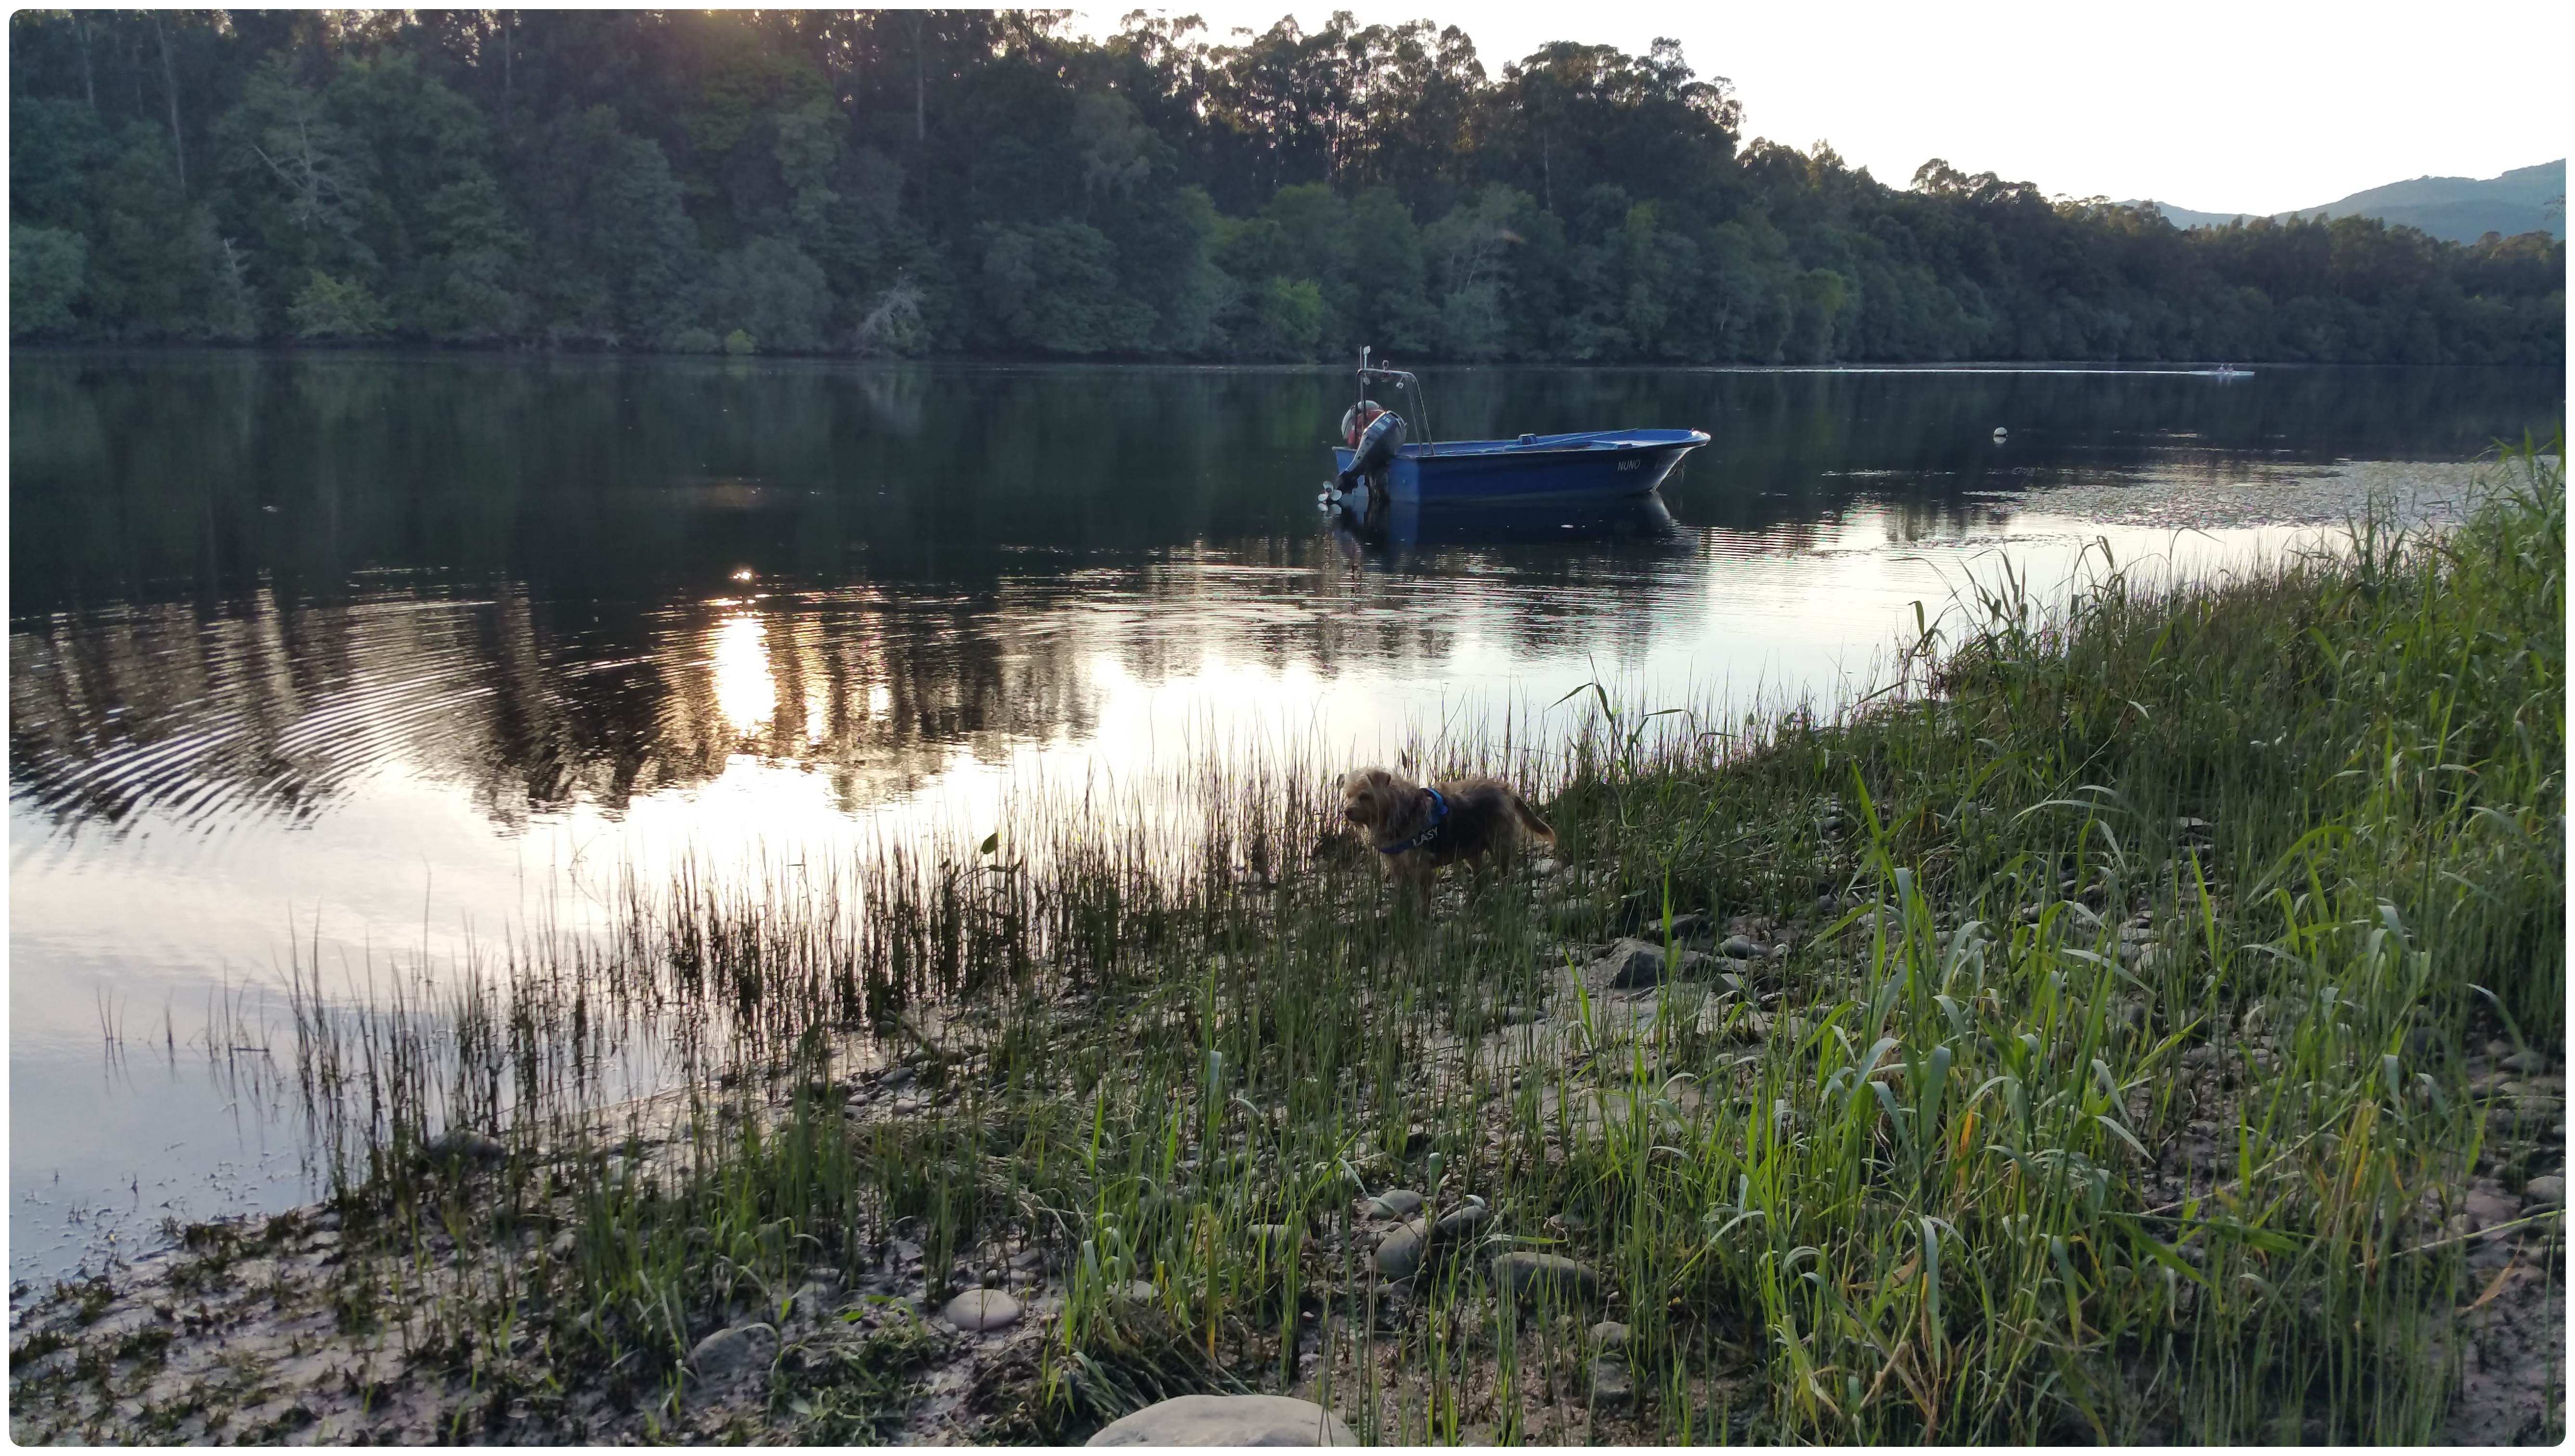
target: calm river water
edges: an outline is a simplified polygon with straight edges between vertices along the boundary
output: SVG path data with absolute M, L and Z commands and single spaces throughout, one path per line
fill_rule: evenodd
M 1867 685 L 1914 615 L 2007 563 L 2043 588 L 2065 581 L 2087 543 L 2191 572 L 2252 563 L 2385 491 L 2436 513 L 2490 439 L 2556 428 L 2564 394 L 2555 372 L 2265 370 L 2246 380 L 2118 372 L 1430 371 L 1431 422 L 1446 439 L 1630 426 L 1699 427 L 1713 436 L 1651 509 L 1427 523 L 1386 547 L 1361 548 L 1323 529 L 1311 504 L 1348 386 L 1336 371 L 853 366 L 813 363 L 19 352 L 10 379 L 10 1256 L 15 1277 L 45 1277 L 179 1217 L 298 1203 L 310 1193 L 293 1119 L 241 1046 L 290 1048 L 279 991 L 292 944 L 331 968 L 508 934 L 609 865 L 797 853 L 940 825 L 981 829 L 1015 783 L 1135 779 L 1209 744 L 1299 740 L 1349 764 L 1387 757 L 1407 734 L 1478 731 L 1599 679 L 1652 704 L 1841 699 Z

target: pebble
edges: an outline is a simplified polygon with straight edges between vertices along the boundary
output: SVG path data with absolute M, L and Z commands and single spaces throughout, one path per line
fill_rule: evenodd
M 1592 1401 L 1597 1406 L 1621 1406 L 1633 1398 L 1632 1379 L 1622 1361 L 1602 1356 L 1589 1362 L 1589 1377 Z
M 1421 1267 L 1427 1246 L 1427 1232 L 1417 1219 L 1403 1224 L 1387 1233 L 1377 1246 L 1372 1263 L 1381 1279 L 1395 1280 L 1408 1277 Z
M 1592 962 L 1592 968 L 1607 971 L 1606 984 L 1618 988 L 1655 984 L 1661 979 L 1665 953 L 1663 947 L 1638 938 L 1626 937 L 1613 942 L 1608 949 Z
M 2482 1229 L 2510 1220 L 2518 1214 L 2519 1206 L 2498 1192 L 2479 1188 L 2471 1191 L 2465 1199 L 2465 1210 L 2476 1227 Z
M 1588 1301 L 1598 1296 L 1599 1276 L 1586 1265 L 1559 1255 L 1529 1252 L 1509 1252 L 1492 1260 L 1492 1279 L 1497 1288 L 1508 1292 L 1521 1303 Z
M 1021 1319 L 1023 1310 L 1019 1301 L 1005 1291 L 983 1288 L 972 1288 L 960 1293 L 945 1306 L 941 1316 L 959 1329 L 982 1332 L 1005 1328 Z
M 1622 1349 L 1627 1342 L 1629 1335 L 1628 1327 L 1622 1322 L 1604 1320 L 1591 1327 L 1591 1335 L 1596 1345 L 1604 1351 Z
M 689 1357 L 689 1365 L 701 1378 L 718 1378 L 766 1362 L 769 1348 L 775 1344 L 777 1335 L 769 1325 L 749 1324 L 725 1328 L 705 1337 L 694 1346 Z
M 1648 922 L 1644 927 L 1648 933 L 1660 936 L 1664 945 L 1674 944 L 1697 932 L 1707 924 L 1707 917 L 1702 913 L 1690 912 L 1672 915 L 1667 926 L 1658 918 Z
M 1718 947 L 1718 954 L 1729 957 L 1747 959 L 1761 956 L 1766 953 L 1765 947 L 1750 937 L 1742 934 L 1733 934 L 1725 938 Z
M 1440 1217 L 1435 1226 L 1435 1233 L 1442 1238 L 1460 1237 L 1469 1233 L 1491 1218 L 1492 1212 L 1488 1206 L 1479 1202 L 1469 1202 L 1451 1210 Z
M 1148 1281 L 1134 1280 L 1127 1283 L 1119 1293 L 1119 1297 L 1130 1303 L 1137 1304 L 1150 1304 L 1156 1297 L 1155 1286 Z
M 2500 1058 L 2498 1063 L 2501 1067 L 2518 1072 L 2534 1073 L 2544 1069 L 2546 1059 L 2536 1050 L 2523 1050 Z
M 2532 1177 L 2524 1187 L 2523 1204 L 2525 1208 L 2559 1206 L 2565 1201 L 2565 1178 L 2561 1173 Z
M 1338 1416 L 1311 1402 L 1284 1396 L 1257 1395 L 1188 1395 L 1162 1401 L 1110 1423 L 1085 1443 L 1090 1447 L 1151 1446 L 1357 1446 L 1356 1437 Z
M 1594 968 L 1604 968 L 1609 972 L 1605 984 L 1612 989 L 1631 989 L 1661 984 L 1668 976 L 1685 977 L 1704 971 L 1712 957 L 1690 950 L 1667 951 L 1665 947 L 1642 939 L 1627 937 L 1614 942 L 1607 953 L 1592 963 Z
M 497 1160 L 505 1155 L 506 1147 L 499 1139 L 473 1129 L 457 1128 L 446 1132 L 426 1144 L 426 1150 L 433 1156 L 443 1158 L 460 1158 L 472 1161 L 486 1161 Z
M 1367 1200 L 1361 1209 L 1366 1217 L 1381 1219 L 1399 1219 L 1408 1217 L 1420 1209 L 1424 1201 L 1423 1194 L 1407 1189 L 1392 1189 Z

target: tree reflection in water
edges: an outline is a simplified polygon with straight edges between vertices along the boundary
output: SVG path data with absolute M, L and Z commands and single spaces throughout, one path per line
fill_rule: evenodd
M 847 809 L 909 794 L 961 752 L 996 761 L 1016 744 L 1091 741 L 1113 699 L 1231 664 L 1257 666 L 1219 705 L 1247 716 L 1296 714 L 1300 684 L 1369 677 L 1416 686 L 1519 662 L 1636 659 L 1656 646 L 1743 638 L 1740 602 L 1710 609 L 1712 586 L 1838 541 L 1861 516 L 1886 539 L 1950 538 L 2006 519 L 1995 491 L 2149 468 L 2235 475 L 2348 454 L 2463 455 L 2556 409 L 2555 380 L 2505 371 L 2278 371 L 2230 386 L 2157 376 L 1482 370 L 1432 373 L 1443 429 L 1476 435 L 1634 424 L 1697 426 L 1715 434 L 1670 493 L 1681 527 L 1416 533 L 1365 551 L 1319 530 L 1308 505 L 1344 385 L 1329 372 L 886 367 L 699 361 L 52 354 L 21 357 L 12 376 L 12 791 L 63 828 L 121 825 L 147 805 L 195 825 L 247 814 L 306 821 L 390 766 L 459 785 L 500 826 L 581 801 L 616 813 L 639 795 L 708 783 L 741 761 L 801 767 Z

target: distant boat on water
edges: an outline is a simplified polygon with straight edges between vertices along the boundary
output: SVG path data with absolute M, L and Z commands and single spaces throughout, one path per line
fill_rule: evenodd
M 1316 499 L 1325 512 L 1340 512 L 1372 532 L 1380 529 L 1387 504 L 1449 505 L 1609 500 L 1650 496 L 1689 452 L 1710 442 L 1708 434 L 1688 429 L 1626 429 L 1487 440 L 1405 443 L 1411 424 L 1365 397 L 1371 383 L 1398 385 L 1411 393 L 1415 415 L 1427 437 L 1427 413 L 1417 378 L 1408 372 L 1370 366 L 1365 349 L 1356 375 L 1359 397 L 1342 419 L 1343 444 L 1333 447 L 1335 474 Z

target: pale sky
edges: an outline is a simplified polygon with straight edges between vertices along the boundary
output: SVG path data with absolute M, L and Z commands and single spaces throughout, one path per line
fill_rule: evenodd
M 2481 177 L 2566 156 L 2570 114 L 2559 74 L 2575 6 L 2514 0 L 2461 8 L 2373 3 L 2289 4 L 2271 0 L 2196 0 L 2103 6 L 2006 0 L 1973 4 L 1712 5 L 1629 0 L 1551 3 L 1349 3 L 1360 24 L 1426 17 L 1467 31 L 1489 76 L 1548 40 L 1572 39 L 1641 53 L 1657 35 L 1675 36 L 1698 74 L 1729 77 L 1745 109 L 1745 134 L 1805 148 L 1822 139 L 1883 182 L 1902 187 L 1926 158 L 2035 183 L 2048 194 L 2155 199 L 2195 210 L 2269 213 L 2327 203 L 2368 187 L 2427 174 Z M 1264 29 L 1287 13 L 1311 28 L 1336 8 L 1246 0 L 1145 7 L 1204 19 L 1221 35 L 1233 25 Z M 1076 26 L 1092 33 L 1113 29 L 1131 4 L 1077 11 Z

